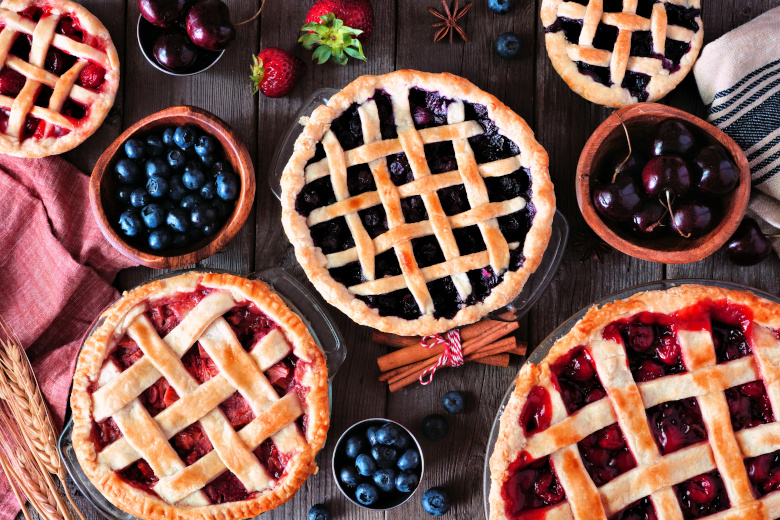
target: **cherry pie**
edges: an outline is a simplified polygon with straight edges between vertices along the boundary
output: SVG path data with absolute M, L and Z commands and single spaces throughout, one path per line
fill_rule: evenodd
M 5 0 L 0 6 L 0 137 L 0 153 L 31 158 L 63 153 L 79 145 L 99 127 L 112 107 L 119 82 L 119 59 L 109 33 L 99 20 L 79 4 L 66 0 Z
M 576 93 L 593 102 L 608 106 L 619 107 L 638 102 L 657 100 L 666 95 L 688 74 L 699 53 L 703 40 L 700 0 L 542 0 L 541 17 L 545 30 L 546 47 L 554 68 Z
M 101 316 L 96 329 L 86 342 L 78 359 L 71 398 L 74 426 L 72 440 L 80 465 L 94 486 L 117 507 L 141 519 L 191 518 L 228 520 L 250 518 L 286 502 L 317 468 L 313 458 L 323 446 L 330 421 L 326 360 L 299 317 L 262 283 L 227 274 L 207 274 L 193 272 L 147 284 L 127 293 Z
M 326 299 L 357 322 L 399 335 L 438 333 L 476 320 L 513 300 L 539 264 L 550 237 L 555 201 L 548 170 L 548 156 L 524 121 L 495 98 L 458 76 L 402 70 L 385 75 L 360 77 L 315 110 L 298 140 L 282 177 L 283 225 L 307 276 Z
M 696 285 L 687 285 L 668 290 L 643 293 L 590 310 L 564 337 L 557 341 L 541 364 L 524 366 L 501 420 L 498 440 L 491 460 L 490 519 L 685 520 L 700 518 L 768 520 L 780 518 L 780 426 L 775 415 L 780 412 L 780 306 L 749 293 Z

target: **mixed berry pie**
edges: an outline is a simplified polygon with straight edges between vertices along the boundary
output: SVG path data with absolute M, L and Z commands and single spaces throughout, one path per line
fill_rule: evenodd
M 476 320 L 513 300 L 538 266 L 549 241 L 555 201 L 548 170 L 548 157 L 525 122 L 499 101 L 461 77 L 401 70 L 382 76 L 361 76 L 314 111 L 298 140 L 282 177 L 283 224 L 299 261 L 315 287 L 330 302 L 359 323 L 401 335 L 438 333 Z
M 542 364 L 526 364 L 518 375 L 516 387 L 501 417 L 499 436 L 491 460 L 490 519 L 685 520 L 701 518 L 768 520 L 780 518 L 780 424 L 776 421 L 780 408 L 780 306 L 746 292 L 696 285 L 684 285 L 670 290 L 646 292 L 590 310 L 569 333 L 556 342 Z
M 112 107 L 119 82 L 119 59 L 109 33 L 99 20 L 79 4 L 68 0 L 4 0 L 0 6 L 0 138 L 0 153 L 24 157 L 40 157 L 63 153 L 79 145 L 99 127 Z
M 658 100 L 674 89 L 689 72 L 699 53 L 703 40 L 700 0 L 542 0 L 541 17 L 545 30 L 546 47 L 553 66 L 564 80 L 576 93 L 593 102 L 612 107 L 619 107 L 638 102 Z
M 177 519 L 234 520 L 253 517 L 286 502 L 317 468 L 313 458 L 323 446 L 330 421 L 326 360 L 303 323 L 265 284 L 232 275 L 193 272 L 149 283 L 131 291 L 102 314 L 80 353 L 74 377 L 71 403 L 74 425 L 72 440 L 80 465 L 94 486 L 117 507 L 141 519 Z

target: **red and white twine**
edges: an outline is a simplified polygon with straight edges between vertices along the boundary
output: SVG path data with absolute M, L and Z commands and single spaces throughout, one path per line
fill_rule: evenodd
M 420 384 L 427 385 L 431 382 L 436 371 L 443 366 L 457 367 L 464 364 L 464 358 L 461 343 L 460 333 L 458 329 L 452 329 L 443 335 L 435 334 L 425 336 L 421 341 L 421 345 L 426 348 L 443 347 L 444 350 L 435 365 L 427 369 L 420 375 L 419 380 Z M 433 341 L 428 342 L 429 339 Z

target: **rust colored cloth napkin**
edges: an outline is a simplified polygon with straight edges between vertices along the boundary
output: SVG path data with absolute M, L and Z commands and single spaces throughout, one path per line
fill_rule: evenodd
M 62 425 L 76 358 L 81 341 L 95 317 L 119 295 L 111 283 L 119 270 L 135 264 L 110 246 L 102 235 L 90 209 L 88 197 L 88 177 L 62 159 L 55 157 L 35 160 L 21 159 L 0 155 L 0 314 L 16 334 L 27 351 L 42 390 L 58 426 Z M 0 471 L 0 520 L 12 519 L 19 509 L 5 478 Z

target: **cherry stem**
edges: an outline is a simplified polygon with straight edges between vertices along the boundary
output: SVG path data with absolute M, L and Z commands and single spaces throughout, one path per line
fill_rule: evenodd
M 241 22 L 234 24 L 238 26 L 251 22 L 258 18 L 262 11 L 266 0 L 261 0 L 261 4 L 259 9 L 255 14 L 255 15 L 248 19 Z
M 658 220 L 652 224 L 647 228 L 648 232 L 651 232 L 656 229 L 659 225 L 664 225 L 661 223 L 666 214 L 670 212 L 669 207 L 668 207 L 662 204 L 665 210 L 664 212 Z M 667 194 L 668 196 L 668 192 L 667 190 Z
M 670 190 L 666 188 L 665 192 L 666 196 L 666 208 L 670 213 L 670 218 L 672 225 L 681 237 L 686 238 L 690 238 L 691 233 L 686 234 L 681 231 L 675 222 L 672 214 L 672 210 L 671 206 L 672 202 L 670 198 Z M 663 199 L 661 202 L 663 206 Z
M 613 174 L 612 183 L 615 182 L 618 174 L 629 159 L 632 153 L 631 143 L 628 131 L 626 126 L 618 112 L 615 112 L 615 114 L 620 121 L 622 127 L 625 133 L 627 141 L 628 147 L 628 154 L 625 158 L 616 168 Z

